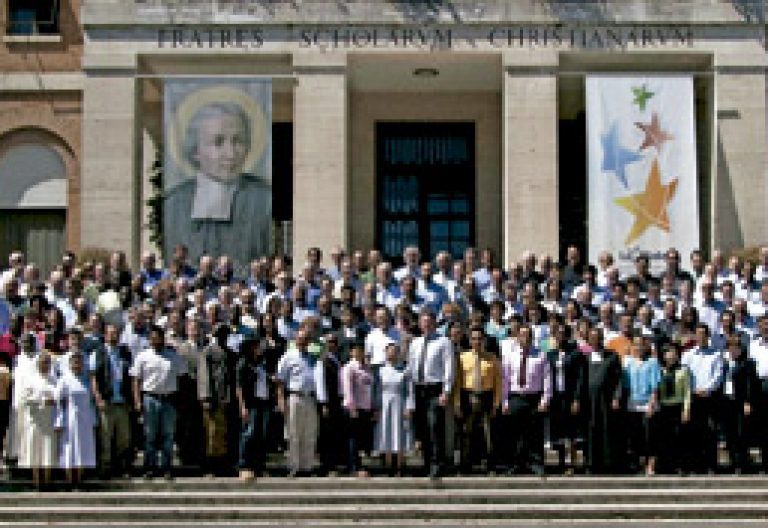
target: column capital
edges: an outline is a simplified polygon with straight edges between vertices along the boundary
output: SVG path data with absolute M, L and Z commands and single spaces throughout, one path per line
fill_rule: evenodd
M 293 68 L 295 73 L 300 74 L 346 74 L 347 68 L 347 57 L 346 53 L 317 53 L 299 52 L 293 54 Z
M 502 55 L 502 66 L 505 72 L 511 74 L 525 74 L 531 72 L 554 73 L 558 71 L 560 60 L 559 52 L 552 50 L 534 50 L 526 49 L 516 50 L 506 50 Z
M 82 57 L 82 66 L 83 70 L 86 75 L 101 75 L 134 76 L 138 68 L 138 59 L 136 53 L 114 53 L 112 54 L 87 54 Z

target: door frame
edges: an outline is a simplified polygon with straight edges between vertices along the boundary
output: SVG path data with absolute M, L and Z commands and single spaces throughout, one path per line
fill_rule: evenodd
M 470 213 L 466 216 L 469 223 L 469 239 L 468 246 L 474 246 L 476 238 L 477 206 L 476 202 L 477 188 L 477 162 L 476 157 L 477 125 L 474 120 L 451 120 L 447 121 L 433 120 L 406 121 L 400 120 L 375 120 L 374 125 L 374 217 L 375 247 L 383 252 L 383 235 L 382 222 L 385 215 L 382 201 L 385 165 L 382 160 L 384 153 L 384 137 L 403 136 L 433 136 L 460 137 L 466 139 L 468 160 L 466 165 L 457 166 L 456 171 L 470 171 L 471 183 L 465 186 Z M 427 208 L 427 192 L 421 187 L 419 193 L 419 210 L 416 216 L 419 230 L 418 243 L 423 259 L 430 251 L 429 221 L 439 219 L 439 215 L 429 214 Z M 432 173 L 433 178 L 438 172 L 449 170 L 444 167 L 423 165 L 418 170 L 417 175 Z M 402 255 L 393 255 L 389 260 L 396 265 L 402 262 Z M 444 218 L 448 220 L 452 218 L 452 213 L 447 213 Z

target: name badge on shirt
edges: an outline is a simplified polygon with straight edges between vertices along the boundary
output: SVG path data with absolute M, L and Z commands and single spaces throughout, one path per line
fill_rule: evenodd
M 593 351 L 591 354 L 590 359 L 592 363 L 601 363 L 603 359 L 601 354 L 599 352 Z
M 267 399 L 268 397 L 267 379 L 266 372 L 261 368 L 259 368 L 256 373 L 256 380 L 254 386 L 254 395 L 259 399 Z
M 563 364 L 562 358 L 559 358 L 556 364 L 556 388 L 557 392 L 565 392 L 565 382 Z
M 726 396 L 734 396 L 734 390 L 733 381 L 731 380 L 726 380 L 724 386 L 724 392 Z

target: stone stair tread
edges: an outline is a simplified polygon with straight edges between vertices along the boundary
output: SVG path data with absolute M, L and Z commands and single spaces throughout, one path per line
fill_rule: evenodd
M 81 505 L 60 505 L 50 506 L 40 505 L 32 507 L 22 506 L 0 506 L 0 513 L 60 513 L 80 511 L 98 513 L 121 512 L 145 512 L 151 507 L 152 512 L 172 512 L 181 511 L 187 513 L 201 511 L 285 512 L 312 511 L 324 512 L 328 511 L 349 512 L 416 511 L 422 511 L 431 507 L 443 511 L 481 510 L 494 511 L 549 510 L 653 510 L 663 508 L 668 512 L 670 504 L 627 503 L 609 504 L 572 504 L 532 503 L 519 505 L 515 504 L 476 504 L 468 505 L 442 504 L 438 505 L 424 504 L 399 504 L 395 506 L 371 504 L 359 505 L 292 505 L 288 507 L 274 506 L 185 505 L 179 506 L 150 503 L 142 506 L 102 505 L 97 506 Z M 673 505 L 675 510 L 720 510 L 724 509 L 739 510 L 749 509 L 768 512 L 768 504 L 745 502 L 729 502 L 716 504 L 698 503 L 682 503 Z
M 588 495 L 601 497 L 605 496 L 633 498 L 639 496 L 678 495 L 690 495 L 691 488 L 613 488 L 609 489 L 537 488 L 528 490 L 517 488 L 475 488 L 421 489 L 417 490 L 401 489 L 386 490 L 379 488 L 369 489 L 362 487 L 348 490 L 313 490 L 311 498 L 356 498 L 361 496 L 385 498 L 392 497 L 409 497 L 484 496 L 515 497 L 539 495 L 546 496 L 581 497 Z M 77 492 L 46 492 L 26 491 L 9 494 L 0 495 L 0 501 L 4 498 L 21 499 L 76 499 L 85 497 L 92 498 L 147 498 L 154 499 L 178 497 L 201 498 L 247 498 L 258 497 L 278 499 L 285 498 L 307 498 L 307 490 L 261 490 L 252 488 L 239 490 L 219 491 L 200 491 L 192 490 L 170 491 L 164 490 L 142 491 L 99 491 Z M 740 495 L 768 495 L 768 489 L 760 488 L 705 488 L 696 490 L 697 496 Z
M 632 528 L 658 528 L 660 522 L 666 528 L 690 528 L 690 521 L 675 519 L 659 519 L 647 520 L 580 518 L 556 521 L 541 519 L 441 519 L 437 520 L 421 519 L 415 522 L 411 519 L 393 519 L 383 520 L 372 519 L 345 522 L 325 519 L 312 519 L 308 521 L 282 520 L 208 521 L 156 521 L 120 522 L 107 521 L 102 523 L 75 521 L 56 523 L 55 526 L 70 526 L 80 528 L 100 528 L 106 526 L 113 528 L 132 528 L 148 526 L 164 527 L 169 526 L 187 527 L 214 526 L 224 526 L 228 528 L 244 528 L 254 526 L 327 526 L 337 528 L 358 528 L 362 526 L 374 526 L 378 528 L 415 528 L 427 526 L 484 526 L 493 527 L 526 526 L 545 526 L 549 528 L 573 528 L 577 526 L 615 526 L 619 524 L 631 524 Z M 697 524 L 702 524 L 708 528 L 730 528 L 736 525 L 742 526 L 765 525 L 765 519 L 697 519 Z M 50 522 L 17 522 L 8 523 L 0 521 L 0 526 L 51 526 Z

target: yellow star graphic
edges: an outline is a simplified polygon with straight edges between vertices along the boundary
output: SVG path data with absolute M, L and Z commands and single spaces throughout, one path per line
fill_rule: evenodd
M 674 196 L 677 188 L 678 180 L 676 179 L 665 185 L 662 184 L 657 160 L 654 160 L 646 185 L 644 192 L 615 199 L 615 203 L 635 216 L 635 221 L 625 241 L 625 245 L 629 245 L 638 238 L 651 226 L 655 226 L 667 232 L 671 229 L 666 207 Z

